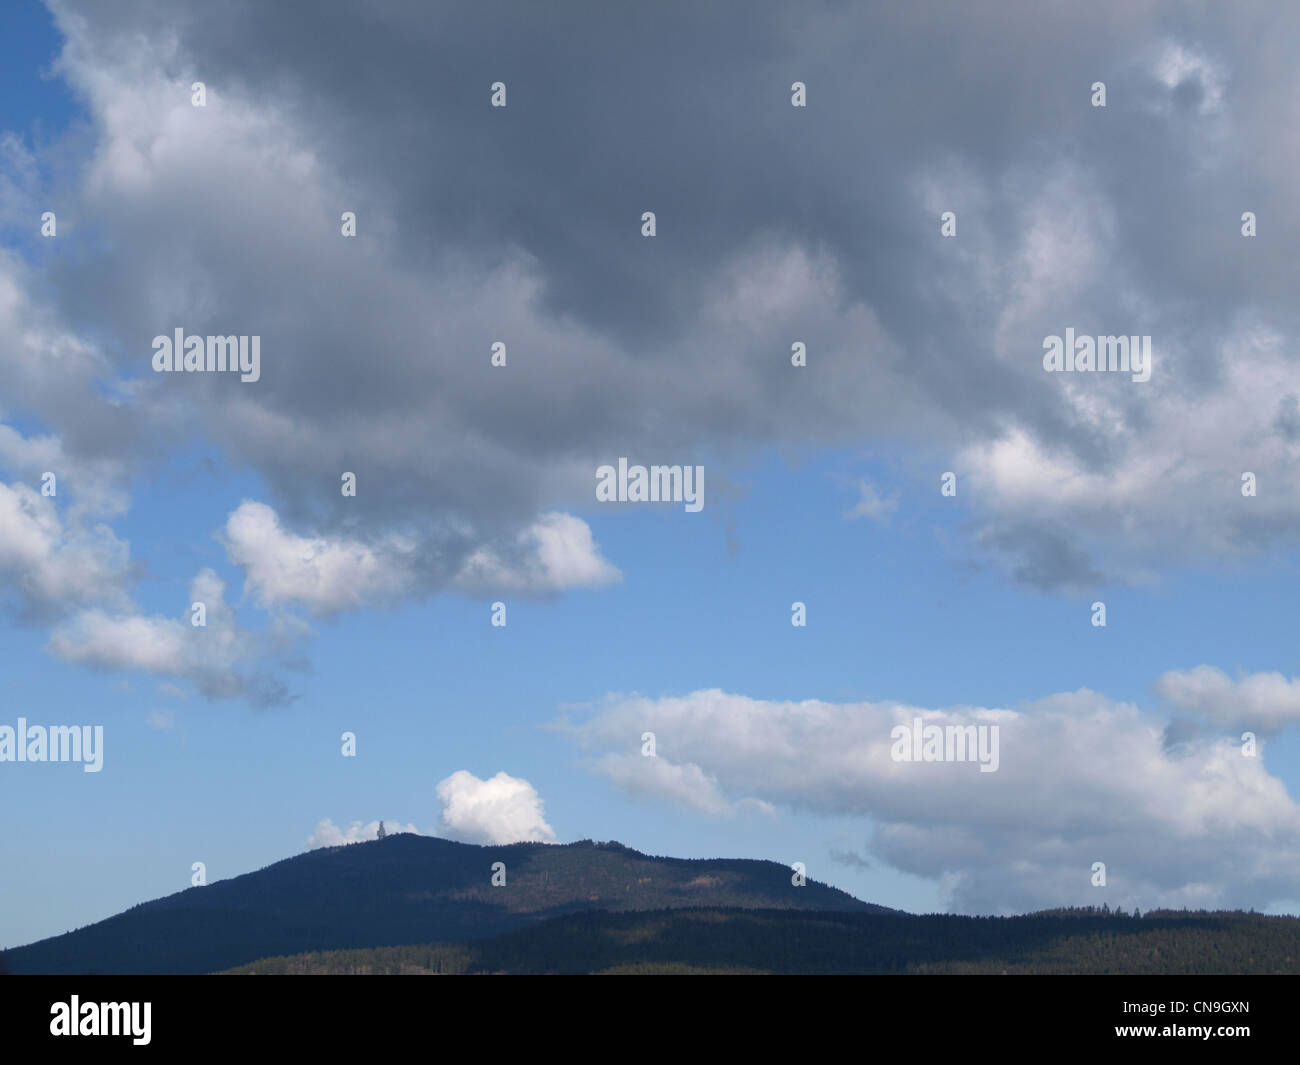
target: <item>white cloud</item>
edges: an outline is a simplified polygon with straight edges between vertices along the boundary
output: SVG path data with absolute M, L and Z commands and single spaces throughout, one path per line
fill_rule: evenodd
M 622 580 L 621 572 L 603 557 L 586 522 L 569 514 L 548 512 L 519 534 L 508 557 L 492 548 L 480 548 L 468 556 L 455 584 L 466 591 L 541 593 L 581 587 L 598 587 Z
M 858 482 L 859 501 L 845 516 L 851 520 L 864 517 L 882 523 L 888 521 L 889 517 L 897 508 L 897 499 L 892 497 L 882 497 L 876 487 L 869 480 L 863 479 Z
M 437 793 L 442 806 L 441 824 L 445 835 L 468 842 L 484 844 L 501 844 L 522 841 L 554 841 L 556 834 L 544 818 L 542 800 L 528 781 L 500 772 L 485 781 L 461 769 L 437 784 Z
M 1221 66 L 1199 52 L 1186 48 L 1175 42 L 1166 42 L 1155 63 L 1155 76 L 1171 93 L 1186 85 L 1194 85 L 1198 93 L 1197 110 L 1202 115 L 1213 114 L 1223 109 L 1224 86 L 1227 79 L 1226 72 Z
M 89 529 L 63 524 L 53 500 L 25 483 L 0 484 L 0 579 L 13 583 L 25 608 L 39 614 L 60 614 L 83 604 L 125 601 L 121 585 L 126 573 L 129 549 L 106 525 L 96 525 Z
M 147 722 L 152 729 L 165 732 L 172 731 L 175 725 L 175 718 L 173 713 L 166 711 L 153 711 L 148 715 Z
M 54 483 L 60 500 L 72 499 L 68 511 L 72 522 L 79 523 L 88 516 L 109 516 L 125 513 L 128 499 L 118 486 L 124 472 L 122 464 L 115 460 L 101 457 L 90 459 L 72 456 L 66 452 L 62 438 L 54 435 L 24 436 L 8 425 L 0 424 L 0 464 L 31 484 L 41 484 L 47 472 L 55 475 Z
M 284 702 L 289 697 L 282 683 L 256 671 L 259 663 L 285 640 L 287 631 L 275 630 L 265 636 L 242 629 L 225 599 L 225 584 L 215 572 L 204 568 L 192 581 L 184 619 L 142 614 L 131 608 L 113 613 L 97 608 L 83 610 L 55 628 L 47 644 L 49 651 L 64 660 L 105 670 L 132 670 L 189 680 L 209 699 L 245 697 L 264 706 Z M 189 608 L 194 602 L 205 605 L 206 626 L 192 626 Z
M 713 815 L 728 815 L 744 810 L 756 809 L 765 813 L 775 812 L 770 804 L 750 798 L 730 802 L 721 792 L 717 780 L 692 763 L 678 764 L 660 756 L 644 757 L 638 753 L 610 752 L 601 758 L 594 769 L 631 795 L 668 800 L 686 808 Z
M 860 818 L 870 857 L 948 886 L 954 907 L 980 913 L 1097 902 L 1089 878 L 1092 861 L 1107 862 L 1111 905 L 1259 905 L 1291 895 L 1300 872 L 1300 810 L 1260 758 L 1248 758 L 1227 738 L 1203 739 L 1174 751 L 1164 749 L 1162 726 L 1134 707 L 1086 690 L 1048 697 L 1016 711 L 967 707 L 933 710 L 892 703 L 779 702 L 708 690 L 674 698 L 612 697 L 585 721 L 557 724 L 594 757 L 593 767 L 633 794 L 651 794 L 718 814 L 742 798 L 815 814 Z M 973 763 L 909 763 L 892 761 L 890 729 L 918 717 L 937 724 L 997 724 L 1001 730 L 999 770 L 985 774 Z M 628 739 L 649 729 L 656 733 L 660 760 L 670 758 L 670 766 L 634 772 L 627 755 Z
M 1201 665 L 1190 670 L 1166 672 L 1156 681 L 1156 693 L 1174 708 L 1201 716 L 1218 725 L 1249 730 L 1262 734 L 1275 734 L 1291 724 L 1300 722 L 1300 678 L 1289 679 L 1277 672 L 1241 674 L 1235 681 L 1216 667 Z
M 411 559 L 415 542 L 395 537 L 373 546 L 348 538 L 302 537 L 285 530 L 274 510 L 265 504 L 246 500 L 228 517 L 224 538 L 230 560 L 244 570 L 247 588 L 265 605 L 296 603 L 320 614 L 355 608 L 372 602 L 396 599 L 412 582 Z
M 1245 316 L 1210 354 L 1217 365 L 1212 387 L 1188 387 L 1181 379 L 1190 354 L 1162 337 L 1154 338 L 1152 380 L 1140 385 L 1113 374 L 1042 374 L 1041 387 L 1056 389 L 1071 427 L 1070 436 L 1055 440 L 1023 423 L 1007 422 L 1000 434 L 974 441 L 958 452 L 953 469 L 963 471 L 971 500 L 988 527 L 1031 526 L 1045 519 L 1103 564 L 1109 577 L 1141 583 L 1154 571 L 1199 557 L 1241 558 L 1289 537 L 1296 526 L 1300 496 L 1300 424 L 1289 414 L 1298 408 L 1294 368 L 1283 335 Z M 1242 471 L 1255 473 L 1259 488 L 1255 497 L 1242 494 Z M 1097 441 L 1092 451 L 1079 445 L 1080 436 Z
M 285 529 L 273 509 L 265 504 L 246 500 L 229 516 L 223 537 L 231 560 L 245 571 L 247 586 L 264 606 L 298 604 L 315 613 L 326 614 L 428 593 L 431 585 L 419 562 L 425 546 L 412 537 L 389 535 L 373 543 L 340 537 L 302 537 Z M 574 516 L 554 512 L 545 514 L 513 539 L 507 551 L 485 546 L 468 555 L 453 583 L 463 591 L 541 593 L 608 584 L 622 579 L 618 570 L 602 557 L 587 524 Z
M 309 849 L 337 846 L 376 839 L 378 833 L 379 821 L 375 820 L 363 825 L 359 820 L 352 822 L 345 831 L 334 825 L 331 819 L 327 818 L 321 820 L 313 833 L 308 837 L 307 844 Z M 418 830 L 410 823 L 404 826 L 395 821 L 384 821 L 385 832 L 389 835 L 400 833 L 418 834 Z

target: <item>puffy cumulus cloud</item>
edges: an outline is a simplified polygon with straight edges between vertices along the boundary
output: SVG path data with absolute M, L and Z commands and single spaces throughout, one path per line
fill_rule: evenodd
M 223 537 L 230 560 L 244 571 L 247 589 L 265 606 L 297 605 L 317 614 L 328 614 L 430 593 L 428 574 L 420 559 L 423 548 L 415 537 L 389 535 L 371 544 L 344 536 L 301 536 L 286 530 L 271 506 L 246 500 L 228 518 Z M 621 573 L 601 555 L 588 525 L 580 519 L 563 513 L 547 513 L 513 539 L 507 547 L 480 547 L 466 557 L 451 585 L 466 592 L 544 594 L 580 587 L 596 587 L 621 580 Z
M 78 505 L 105 514 L 121 511 L 124 501 L 121 488 L 131 460 L 140 457 L 148 433 L 139 411 L 130 409 L 129 392 L 120 386 L 111 362 L 49 298 L 50 276 L 6 247 L 0 252 L 0 417 L 20 417 L 48 429 L 42 436 L 26 438 L 7 425 L 0 436 L 0 462 L 24 478 L 47 469 L 57 472 L 75 488 Z
M 1234 729 L 1243 729 L 1262 734 L 1275 734 L 1292 724 L 1300 723 L 1300 678 L 1287 678 L 1279 672 L 1244 673 L 1234 680 L 1221 670 L 1207 665 L 1200 665 L 1190 670 L 1165 672 L 1156 682 L 1155 692 L 1174 709 L 1201 717 L 1213 724 Z
M 380 822 L 375 820 L 363 825 L 360 821 L 354 821 L 345 829 L 338 828 L 329 817 L 321 820 L 306 842 L 309 849 L 337 846 L 376 839 Z M 410 823 L 403 827 L 400 822 L 383 821 L 385 832 L 389 835 L 400 833 L 418 834 L 418 830 Z
M 302 537 L 284 529 L 274 510 L 265 504 L 245 500 L 228 518 L 223 535 L 230 560 L 244 570 L 246 588 L 265 605 L 297 604 L 317 613 L 329 613 L 398 598 L 411 584 L 414 541 L 394 537 L 374 546 L 346 538 Z
M 622 580 L 621 572 L 603 557 L 586 522 L 571 515 L 550 511 L 517 536 L 509 551 L 490 547 L 478 549 L 469 556 L 455 582 L 463 590 L 487 593 L 501 591 L 529 593 L 544 593 L 582 587 L 598 587 Z
M 315 11 L 310 35 L 279 5 L 129 2 L 54 1 L 65 44 L 57 69 L 88 105 L 91 130 L 49 159 L 10 143 L 16 196 L 28 198 L 45 166 L 70 217 L 93 218 L 101 239 L 40 271 L 48 308 L 29 300 L 31 267 L 0 259 L 1 378 L 16 399 L 75 440 L 74 453 L 126 455 L 196 431 L 260 474 L 287 525 L 376 556 L 375 594 L 389 594 L 383 545 L 411 536 L 412 593 L 489 571 L 511 587 L 550 581 L 545 563 L 519 571 L 510 555 L 546 513 L 591 498 L 593 468 L 610 455 L 742 456 L 762 447 L 924 439 L 935 462 L 970 473 L 971 543 L 1042 586 L 1145 575 L 1166 519 L 1187 557 L 1293 539 L 1300 517 L 1278 382 L 1293 364 L 1297 325 L 1287 252 L 1300 230 L 1300 206 L 1292 194 L 1300 119 L 1300 13 L 1206 8 L 1188 16 L 1156 4 L 1111 0 L 1083 12 L 1037 6 L 900 8 L 666 3 L 648 20 L 612 9 L 585 13 L 581 25 L 512 5 L 505 35 L 498 5 L 392 3 L 362 21 L 343 11 Z M 1041 338 L 1071 325 L 1093 333 L 1153 334 L 1158 359 L 1151 383 L 1042 373 Z M 256 385 L 148 370 L 149 339 L 180 324 L 192 332 L 262 336 L 263 376 Z M 1232 464 L 1268 472 L 1274 495 L 1209 507 Z M 511 72 L 511 106 L 492 112 L 478 86 L 487 59 Z M 347 603 L 347 593 L 291 565 L 312 609 Z M 336 488 L 341 470 L 357 472 L 366 502 L 366 535 Z M 788 84 L 801 65 L 820 71 L 808 109 L 789 107 Z M 811 358 L 792 389 L 787 349 L 773 337 L 802 338 Z M 1255 241 L 1241 238 L 1235 217 L 1244 203 L 1268 224 Z M 643 135 L 668 123 L 678 151 L 646 154 Z M 1105 70 L 1113 104 L 1090 108 L 1087 88 Z M 490 367 L 487 336 L 508 342 L 508 368 Z M 639 238 L 639 211 L 659 210 L 659 237 Z M 887 84 L 908 106 L 861 108 Z M 939 237 L 937 212 L 958 211 L 958 237 Z M 191 107 L 188 82 L 202 74 L 209 106 Z M 338 235 L 341 211 L 357 211 L 358 237 Z M 573 158 L 599 146 L 600 168 L 573 168 Z M 587 565 L 578 583 L 600 583 L 608 571 Z M 22 357 L 58 348 L 68 363 Z
M 692 763 L 677 764 L 665 758 L 611 752 L 604 755 L 595 766 L 596 771 L 633 796 L 671 801 L 687 809 L 707 814 L 733 814 L 741 811 L 756 810 L 766 813 L 775 812 L 770 804 L 750 798 L 730 801 L 723 795 L 717 780 Z
M 543 802 L 529 781 L 500 772 L 485 781 L 464 770 L 459 770 L 437 784 L 437 794 L 442 806 L 441 832 L 448 837 L 479 844 L 502 844 L 523 841 L 553 842 L 556 834 L 543 817 Z
M 267 668 L 269 659 L 286 648 L 297 634 L 290 628 L 262 635 L 241 627 L 232 608 L 225 601 L 225 583 L 211 569 L 204 569 L 192 580 L 188 606 L 201 602 L 205 612 L 205 626 L 194 626 L 188 608 L 185 620 L 141 613 L 132 606 L 116 613 L 97 608 L 81 610 L 52 630 L 47 649 L 66 661 L 110 671 L 127 670 L 187 680 L 208 699 L 245 698 L 259 706 L 281 705 L 292 700 L 285 685 Z
M 211 569 L 202 569 L 192 581 L 185 619 L 142 613 L 125 588 L 136 573 L 128 545 L 106 525 L 89 520 L 96 511 L 121 509 L 126 502 L 105 479 L 75 476 L 79 464 L 69 464 L 60 439 L 52 437 L 26 438 L 0 424 L 0 462 L 26 469 L 39 485 L 46 466 L 54 466 L 56 493 L 48 496 L 26 483 L 0 484 L 0 588 L 24 617 L 53 626 L 46 648 L 60 659 L 102 670 L 139 672 L 188 680 L 209 699 L 245 698 L 262 707 L 290 701 L 287 685 L 275 675 L 293 644 L 306 630 L 292 618 L 274 619 L 268 634 L 256 635 L 241 626 L 226 599 L 224 581 Z M 189 607 L 196 602 L 204 604 L 205 626 L 192 626 Z M 70 494 L 73 501 L 61 514 L 57 504 Z
M 1146 385 L 1118 382 L 1094 389 L 1081 375 L 1055 374 L 1078 419 L 1094 435 L 1092 451 L 1049 439 L 1013 422 L 998 436 L 969 445 L 956 455 L 954 469 L 966 477 L 967 492 L 977 498 L 978 540 L 1008 560 L 1023 580 L 1040 586 L 1088 584 L 1104 575 L 1139 582 L 1174 560 L 1187 561 L 1199 554 L 1231 559 L 1287 542 L 1299 516 L 1293 509 L 1300 496 L 1300 436 L 1293 429 L 1290 413 L 1298 407 L 1295 371 L 1282 334 L 1245 319 L 1220 347 L 1222 364 L 1213 383 L 1199 388 L 1174 385 L 1170 378 L 1183 354 L 1156 346 L 1153 379 Z M 1243 495 L 1243 470 L 1254 474 L 1258 495 Z M 1150 401 L 1136 406 L 1130 391 L 1150 387 Z
M 1204 739 L 1167 751 L 1160 723 L 1129 705 L 1086 690 L 1048 697 L 1015 710 L 968 707 L 933 710 L 889 702 L 849 704 L 769 701 L 709 689 L 678 697 L 613 696 L 581 720 L 563 719 L 555 725 L 591 756 L 593 767 L 630 792 L 680 803 L 685 792 L 694 808 L 716 813 L 744 798 L 798 811 L 866 819 L 871 826 L 864 857 L 945 885 L 955 909 L 970 912 L 1008 912 L 1094 902 L 1089 874 L 1093 861 L 1107 863 L 1110 903 L 1130 906 L 1262 906 L 1292 896 L 1300 865 L 1300 810 L 1260 758 L 1243 757 L 1240 745 L 1224 738 Z M 926 724 L 998 726 L 998 770 L 987 773 L 971 762 L 904 762 L 891 759 L 891 729 L 920 717 Z M 636 770 L 626 755 L 628 738 L 655 731 L 659 756 L 641 762 L 668 761 L 670 768 Z
M 109 482 L 114 475 L 78 477 L 79 464 L 69 462 L 61 440 L 53 437 L 27 438 L 0 424 L 0 462 L 26 469 L 39 485 L 46 466 L 54 466 L 56 493 L 48 496 L 27 483 L 0 484 L 0 586 L 24 616 L 53 626 L 46 649 L 65 661 L 109 671 L 134 671 L 186 680 L 208 699 L 245 698 L 262 707 L 290 701 L 287 685 L 275 675 L 281 660 L 306 628 L 291 618 L 273 620 L 269 634 L 256 635 L 242 627 L 226 600 L 224 581 L 211 569 L 202 569 L 192 581 L 185 619 L 143 613 L 125 589 L 135 574 L 128 545 L 104 523 L 92 523 L 89 516 L 104 509 L 116 511 L 126 504 Z M 192 626 L 188 607 L 203 603 L 205 626 Z M 58 505 L 70 493 L 73 501 L 61 515 Z
M 10 426 L 0 423 L 0 465 L 29 483 L 40 483 L 48 472 L 54 474 L 58 498 L 72 501 L 67 505 L 69 520 L 79 522 L 96 517 L 110 517 L 125 512 L 128 503 L 120 485 L 124 470 L 122 463 L 112 458 L 76 456 L 69 454 L 61 437 L 50 435 L 25 437 Z
M 22 482 L 7 485 L 0 482 L 0 578 L 16 597 L 22 612 L 47 619 L 92 603 L 114 604 L 126 601 L 122 585 L 128 576 L 129 548 L 105 525 L 66 524 L 58 514 L 55 499 Z

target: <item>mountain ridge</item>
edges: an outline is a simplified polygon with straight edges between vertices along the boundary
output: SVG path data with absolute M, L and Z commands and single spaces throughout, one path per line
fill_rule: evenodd
M 484 846 L 400 832 L 384 839 L 311 850 L 248 873 L 143 902 L 94 924 L 6 951 L 1 962 L 11 973 L 199 973 L 233 968 L 268 956 L 487 938 L 554 917 L 590 910 L 625 911 L 711 906 L 895 913 L 813 880 L 795 887 L 788 866 L 756 859 L 693 859 L 646 855 L 618 842 L 522 843 Z M 505 885 L 493 886 L 493 863 L 505 863 Z
M 267 958 L 230 970 L 228 974 L 395 974 L 404 975 L 632 973 L 639 974 L 1005 974 L 1036 975 L 1275 974 L 1300 972 L 1300 918 L 1231 911 L 1163 911 L 1143 917 L 1091 908 L 1075 908 L 1010 917 L 773 909 L 680 908 L 656 911 L 589 911 L 548 919 L 508 933 L 476 941 L 339 951 Z

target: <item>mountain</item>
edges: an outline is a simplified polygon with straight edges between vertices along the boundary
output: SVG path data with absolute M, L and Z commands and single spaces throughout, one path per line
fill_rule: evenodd
M 794 910 L 679 909 L 648 912 L 587 912 L 559 917 L 489 939 L 469 943 L 377 948 L 270 958 L 233 970 L 238 973 L 268 974 L 579 973 L 666 974 L 683 973 L 876 974 L 1272 974 L 1300 972 L 1300 918 L 1238 913 L 1166 912 L 1140 917 L 1094 911 L 1056 912 L 1006 918 Z
M 691 860 L 648 856 L 615 843 L 472 845 L 412 834 L 396 834 L 385 839 L 311 851 L 251 873 L 147 902 L 91 926 L 7 951 L 0 963 L 11 972 L 56 974 L 201 973 L 232 968 L 264 957 L 315 951 L 478 939 L 516 930 L 546 919 L 587 910 L 653 910 L 682 907 L 788 908 L 851 912 L 892 912 L 811 880 L 796 888 L 789 867 L 768 861 L 713 859 Z M 492 866 L 504 862 L 506 885 L 492 886 Z

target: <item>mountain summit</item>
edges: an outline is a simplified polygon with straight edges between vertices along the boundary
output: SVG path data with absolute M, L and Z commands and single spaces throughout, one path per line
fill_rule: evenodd
M 651 857 L 616 843 L 474 845 L 412 834 L 396 834 L 383 839 L 307 852 L 254 872 L 147 902 L 98 923 L 5 952 L 3 962 L 11 972 L 57 974 L 202 973 L 231 968 L 269 956 L 326 950 L 468 940 L 513 931 L 549 918 L 590 910 L 628 911 L 691 907 L 726 907 L 893 913 L 813 880 L 795 887 L 790 868 L 771 861 Z

